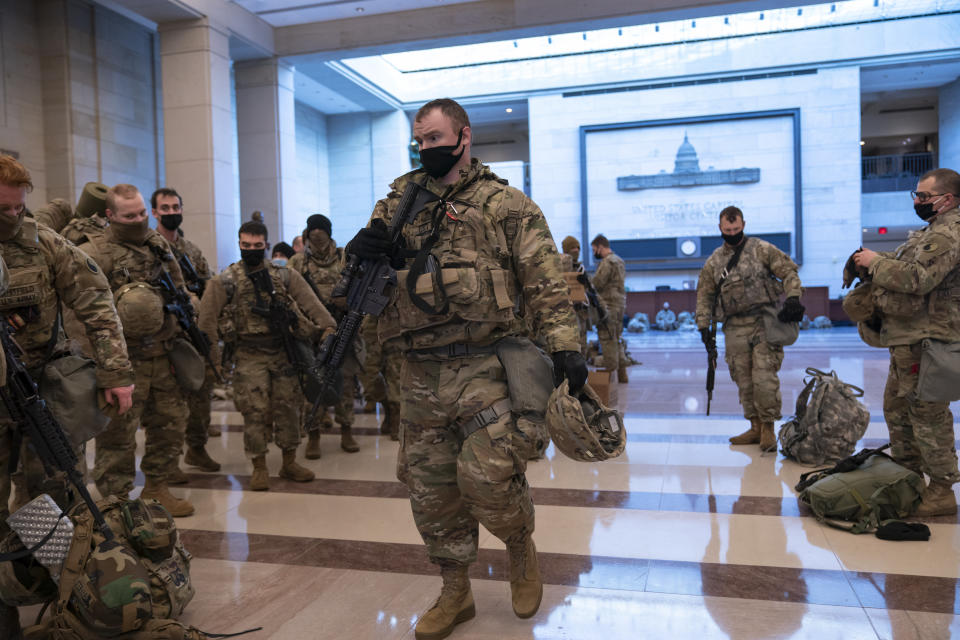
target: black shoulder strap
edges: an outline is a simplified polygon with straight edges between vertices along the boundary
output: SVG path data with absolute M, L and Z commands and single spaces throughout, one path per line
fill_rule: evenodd
M 746 246 L 750 238 L 745 238 L 741 245 L 735 248 L 733 254 L 722 271 L 721 276 L 716 285 L 715 295 L 710 316 L 715 316 L 717 307 L 720 297 L 720 290 L 725 280 L 738 263 L 741 255 Z

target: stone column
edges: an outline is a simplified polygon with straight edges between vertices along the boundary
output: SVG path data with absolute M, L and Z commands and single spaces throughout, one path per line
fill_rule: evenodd
M 296 142 L 293 68 L 275 58 L 237 63 L 235 68 L 240 181 L 240 195 L 242 216 L 245 221 L 254 210 L 261 210 L 268 229 L 270 242 L 274 244 L 283 240 L 289 242 L 304 229 L 306 218 L 314 211 L 298 211 L 296 195 Z
M 939 88 L 939 117 L 939 156 L 936 165 L 942 168 L 949 168 L 960 172 L 960 79 Z
M 228 36 L 226 30 L 204 19 L 164 23 L 159 26 L 163 96 L 165 162 L 167 185 L 177 190 L 183 198 L 185 211 L 183 227 L 186 236 L 198 245 L 211 263 L 221 270 L 239 257 L 236 233 L 240 218 L 235 210 L 232 141 L 234 133 L 231 106 L 231 81 Z

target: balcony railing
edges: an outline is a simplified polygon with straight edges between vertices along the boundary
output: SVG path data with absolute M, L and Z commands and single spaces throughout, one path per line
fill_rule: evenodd
M 908 191 L 914 188 L 918 177 L 934 168 L 934 162 L 933 153 L 925 152 L 921 153 L 862 157 L 862 193 L 868 193 L 902 191 Z

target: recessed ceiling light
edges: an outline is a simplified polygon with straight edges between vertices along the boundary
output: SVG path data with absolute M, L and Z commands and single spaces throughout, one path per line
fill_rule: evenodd
M 865 145 L 865 141 L 863 140 L 861 140 L 860 143 L 861 146 L 864 146 Z
M 508 107 L 505 109 L 506 113 L 512 113 L 513 111 L 513 109 L 509 107 Z
M 358 7 L 354 10 L 358 13 L 362 13 L 364 12 L 364 8 L 362 7 Z

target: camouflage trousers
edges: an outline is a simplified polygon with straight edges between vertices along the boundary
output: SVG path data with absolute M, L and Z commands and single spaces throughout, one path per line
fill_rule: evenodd
M 362 323 L 362 333 L 366 351 L 366 356 L 359 376 L 364 392 L 365 402 L 387 402 L 387 393 L 386 386 L 382 372 L 384 361 L 383 349 L 378 339 L 376 318 L 369 316 Z
M 602 356 L 603 369 L 612 371 L 618 369 L 620 364 L 620 338 L 622 327 L 623 308 L 609 308 L 607 320 L 597 325 L 597 330 Z
M 186 427 L 185 440 L 188 447 L 203 448 L 207 444 L 209 436 L 209 428 L 211 421 L 211 408 L 212 394 L 215 378 L 211 369 L 207 367 L 203 386 L 197 392 L 185 392 L 189 412 L 189 416 Z
M 480 524 L 503 541 L 519 540 L 534 531 L 534 509 L 525 475 L 526 463 L 536 438 L 533 426 L 522 421 L 520 429 L 509 410 L 501 414 L 493 422 L 462 439 L 458 427 L 486 408 L 508 397 L 504 368 L 493 354 L 440 360 L 403 361 L 400 442 L 397 477 L 408 486 L 414 519 L 432 562 L 469 564 L 476 560 Z
M 725 358 L 732 380 L 736 383 L 745 418 L 771 422 L 780 419 L 782 402 L 778 374 L 784 355 L 782 346 L 767 344 L 761 315 L 753 317 L 739 317 L 724 323 L 723 329 L 725 340 Z
M 587 358 L 587 333 L 590 327 L 590 307 L 579 304 L 575 306 L 575 311 L 578 323 L 579 337 L 581 349 L 581 354 Z
M 297 377 L 285 354 L 279 349 L 259 349 L 240 346 L 237 351 L 233 382 L 234 390 L 234 401 L 244 420 L 244 449 L 247 456 L 251 458 L 266 454 L 267 443 L 272 439 L 281 450 L 286 451 L 296 449 L 300 442 L 300 422 L 303 397 Z
M 143 359 L 131 359 L 135 376 L 135 387 L 132 407 L 123 415 L 112 418 L 106 429 L 96 439 L 96 451 L 93 478 L 100 493 L 105 497 L 113 494 L 125 497 L 132 490 L 135 473 L 135 436 L 138 426 L 142 426 L 145 433 L 145 450 L 140 466 L 144 476 L 161 483 L 178 463 L 183 446 L 188 411 L 184 392 L 174 376 L 168 356 L 162 355 Z
M 919 473 L 925 472 L 933 480 L 948 484 L 960 482 L 954 432 L 953 417 L 949 409 L 949 403 L 936 403 L 917 400 L 914 396 L 918 375 L 921 352 L 920 343 L 912 345 L 890 347 L 891 358 L 887 382 L 884 391 L 884 415 L 890 435 L 892 456 L 898 463 Z
M 352 426 L 355 416 L 354 404 L 356 395 L 355 379 L 360 371 L 359 363 L 354 356 L 350 355 L 345 360 L 342 368 L 343 380 L 343 387 L 338 402 L 334 406 L 334 418 L 339 426 Z M 325 407 L 320 407 L 314 421 L 319 422 L 321 427 L 328 429 L 331 425 L 330 418 Z M 312 409 L 312 402 L 307 401 L 305 397 L 301 394 L 303 404 L 302 415 L 304 432 L 310 430 L 311 425 L 305 424 Z

